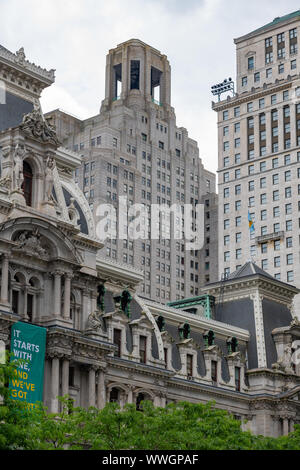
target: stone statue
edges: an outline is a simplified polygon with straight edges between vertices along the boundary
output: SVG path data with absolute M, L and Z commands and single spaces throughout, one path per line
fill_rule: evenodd
M 14 157 L 13 178 L 13 190 L 17 191 L 21 191 L 22 185 L 24 180 L 23 167 L 23 160 L 25 153 L 25 149 L 23 149 L 18 145 L 17 145 L 14 153 Z
M 90 314 L 87 320 L 86 329 L 85 328 L 85 333 L 99 334 L 102 330 L 102 324 L 99 311 L 96 310 Z
M 48 201 L 52 201 L 52 192 L 54 184 L 54 180 L 53 171 L 55 167 L 55 161 L 53 157 L 49 155 L 46 163 L 45 176 L 45 200 Z
M 37 228 L 30 232 L 22 232 L 19 236 L 17 241 L 18 245 L 17 250 L 21 250 L 32 256 L 37 256 L 37 255 L 43 259 L 48 259 L 49 256 L 46 250 L 42 247 L 41 242 L 41 236 Z
M 292 366 L 292 349 L 290 345 L 287 345 L 284 349 L 283 355 L 280 357 L 276 363 L 272 365 L 273 369 L 280 370 L 287 373 L 294 373 Z

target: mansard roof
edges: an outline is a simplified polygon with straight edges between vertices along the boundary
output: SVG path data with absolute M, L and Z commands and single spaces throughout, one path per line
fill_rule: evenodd
M 253 262 L 252 261 L 248 261 L 240 268 L 235 271 L 231 274 L 229 275 L 227 279 L 231 280 L 232 279 L 238 279 L 243 277 L 247 277 L 258 274 L 272 279 L 276 279 L 275 278 L 265 271 L 259 267 Z
M 247 39 L 248 37 L 255 36 L 258 34 L 265 32 L 272 29 L 276 27 L 281 23 L 286 22 L 290 22 L 290 20 L 296 20 L 296 19 L 300 20 L 300 10 L 299 10 L 292 12 L 281 17 L 276 17 L 269 23 L 245 35 L 234 40 L 235 43 L 243 41 Z

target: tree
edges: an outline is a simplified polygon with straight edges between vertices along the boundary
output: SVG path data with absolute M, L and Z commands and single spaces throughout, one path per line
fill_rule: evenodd
M 79 407 L 75 408 L 69 397 L 60 398 L 62 412 L 49 414 L 43 405 L 39 404 L 33 409 L 27 409 L 26 403 L 10 400 L 7 384 L 14 374 L 18 364 L 11 363 L 0 366 L 0 415 L 0 450 L 28 449 L 37 450 L 87 449 L 96 450 L 188 450 L 300 450 L 300 426 L 295 425 L 295 431 L 287 436 L 283 436 L 276 439 L 262 436 L 255 436 L 250 432 L 242 431 L 241 422 L 225 411 L 217 409 L 213 403 L 201 404 L 182 402 L 168 405 L 164 408 L 157 408 L 150 402 L 142 402 L 142 411 L 137 410 L 135 405 L 129 404 L 122 409 L 115 403 L 109 403 L 102 411 L 95 408 L 84 409 Z

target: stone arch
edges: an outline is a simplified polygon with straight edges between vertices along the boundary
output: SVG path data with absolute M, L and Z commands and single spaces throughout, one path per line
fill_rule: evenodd
M 45 239 L 49 246 L 50 252 L 48 253 L 50 258 L 54 259 L 58 257 L 64 258 L 69 257 L 69 261 L 78 264 L 82 264 L 82 257 L 74 245 L 71 239 L 58 228 L 49 222 L 40 219 L 25 217 L 7 221 L 0 225 L 2 237 L 9 240 L 16 240 L 17 236 L 23 232 L 33 232 L 33 230 L 38 230 L 40 235 Z

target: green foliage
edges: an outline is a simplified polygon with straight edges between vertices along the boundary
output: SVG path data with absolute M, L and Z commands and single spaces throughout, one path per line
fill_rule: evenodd
M 127 405 L 122 409 L 115 403 L 108 404 L 103 410 L 74 408 L 70 397 L 60 398 L 62 412 L 50 415 L 42 404 L 29 411 L 24 403 L 10 400 L 6 384 L 13 375 L 16 365 L 10 364 L 5 366 L 0 366 L 0 394 L 3 398 L 0 405 L 0 450 L 9 449 L 61 450 L 65 449 L 118 450 L 271 450 L 300 450 L 300 426 L 295 425 L 295 431 L 288 436 L 277 438 L 269 438 L 242 431 L 241 423 L 225 411 L 216 409 L 213 403 L 203 404 L 195 404 L 184 402 L 169 405 L 165 408 L 157 408 L 150 402 L 142 403 L 143 411 L 137 411 L 134 405 Z

